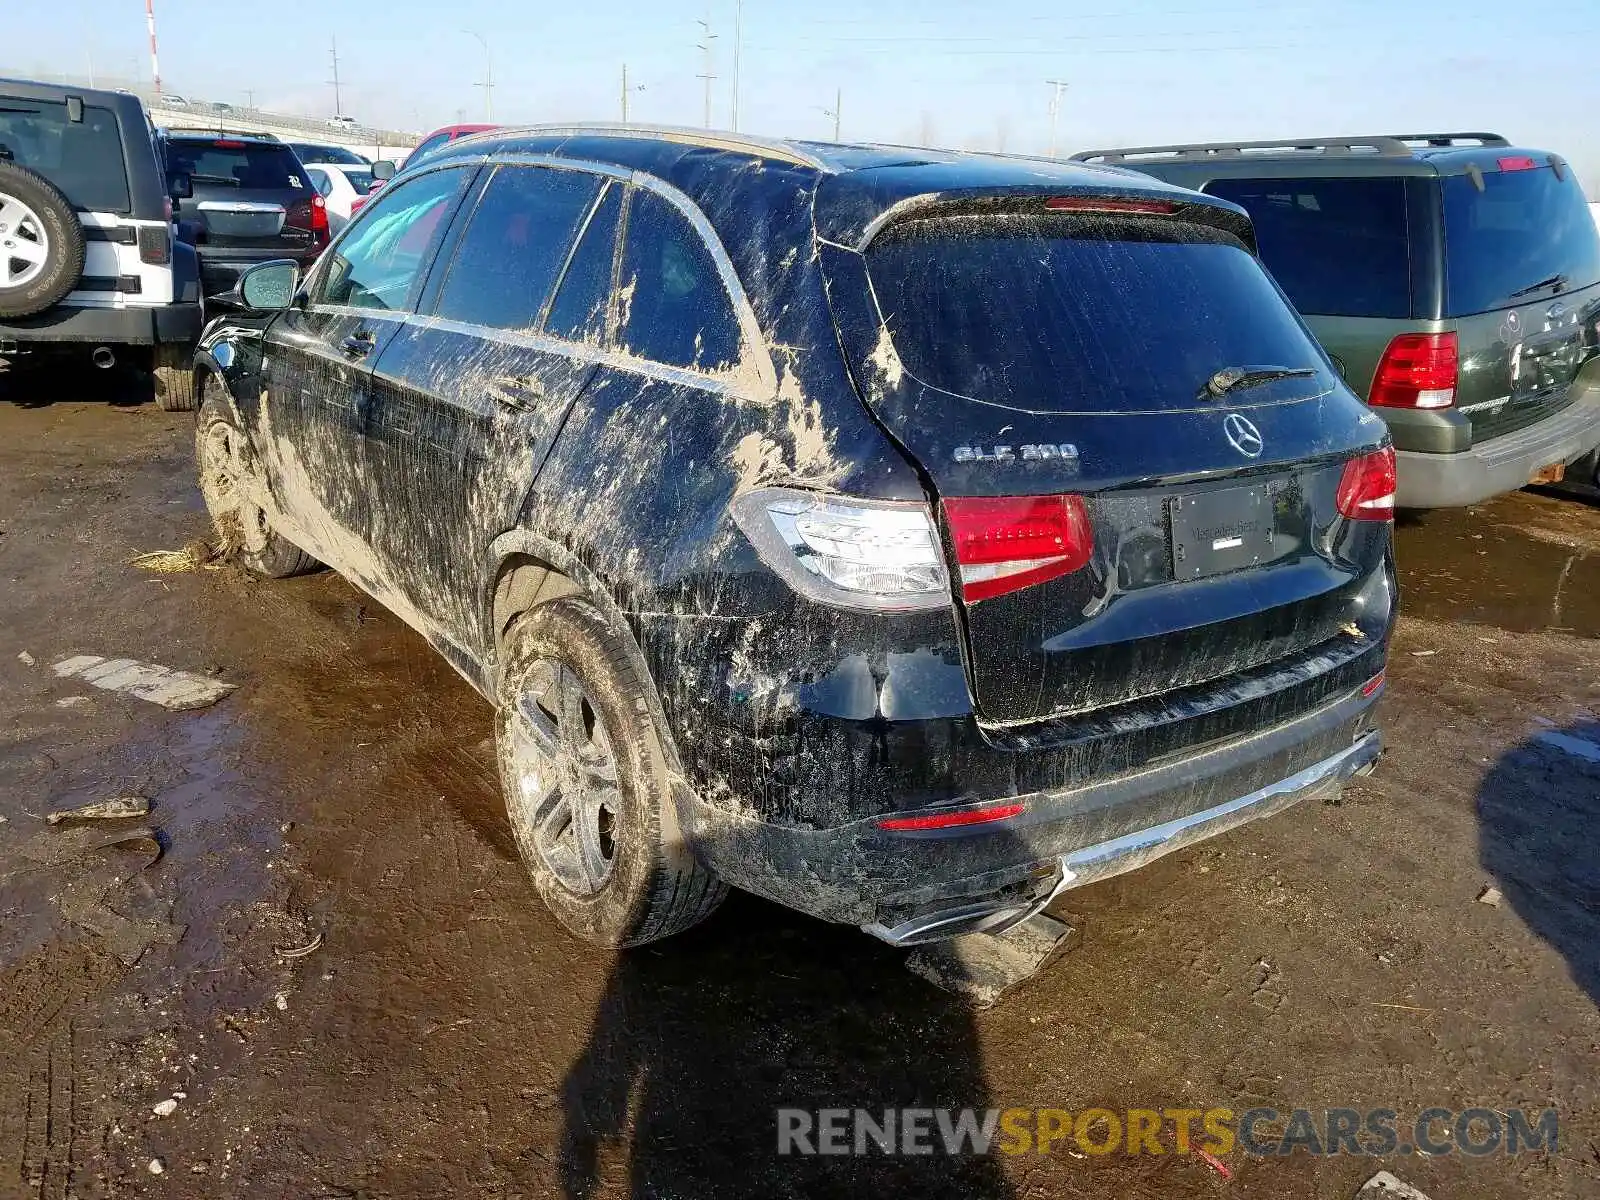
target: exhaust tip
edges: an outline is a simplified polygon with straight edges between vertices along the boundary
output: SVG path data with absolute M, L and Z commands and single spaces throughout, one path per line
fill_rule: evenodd
M 102 346 L 95 349 L 92 353 L 91 360 L 94 366 L 101 369 L 108 369 L 116 365 L 116 355 L 109 347 Z

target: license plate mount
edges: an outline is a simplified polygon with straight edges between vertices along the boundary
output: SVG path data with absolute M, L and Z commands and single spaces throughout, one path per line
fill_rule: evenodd
M 1265 483 L 1174 497 L 1167 503 L 1174 578 L 1181 581 L 1207 577 L 1271 560 L 1274 523 L 1274 505 Z

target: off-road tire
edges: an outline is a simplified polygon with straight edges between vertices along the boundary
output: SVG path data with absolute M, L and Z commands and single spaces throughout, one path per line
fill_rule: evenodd
M 197 398 L 192 367 L 193 355 L 192 347 L 164 344 L 155 346 L 152 363 L 155 402 L 159 409 L 168 412 L 189 412 L 197 410 Z
M 242 516 L 239 508 L 228 508 L 221 482 L 207 476 L 219 467 L 207 442 L 225 430 L 228 437 L 235 439 L 247 474 L 256 474 L 251 486 L 265 488 L 259 474 L 261 467 L 236 420 L 220 381 L 214 376 L 207 376 L 196 424 L 196 458 L 202 492 L 215 529 L 222 555 L 236 559 L 252 572 L 271 578 L 282 578 L 308 573 L 322 565 L 272 527 L 269 514 L 261 507 Z M 243 519 L 259 521 L 253 537 L 246 537 L 241 525 Z
M 45 177 L 17 164 L 0 160 L 0 196 L 10 196 L 23 205 L 36 217 L 47 240 L 43 269 L 18 286 L 0 286 L 0 319 L 17 319 L 39 314 L 63 300 L 83 276 L 86 252 L 86 236 L 69 199 Z M 8 228 L 0 237 L 0 254 L 4 254 L 6 240 L 17 241 L 16 231 Z
M 565 599 L 542 605 L 514 620 L 503 639 L 496 725 L 499 766 L 510 822 L 522 857 L 540 895 L 560 923 L 579 938 L 607 948 L 638 946 L 683 932 L 708 917 L 726 896 L 727 886 L 696 860 L 680 834 L 674 804 L 669 733 L 663 729 L 652 700 L 653 686 L 628 632 L 615 628 L 596 607 L 582 600 Z M 567 886 L 540 856 L 531 813 L 517 781 L 528 764 L 517 761 L 512 728 L 518 705 L 536 674 L 552 662 L 571 671 L 592 701 L 596 720 L 603 725 L 615 761 L 620 805 L 611 833 L 613 852 L 609 877 L 594 895 L 582 895 Z

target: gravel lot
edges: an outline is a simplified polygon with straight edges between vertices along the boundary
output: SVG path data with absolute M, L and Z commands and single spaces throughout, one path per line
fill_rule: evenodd
M 1382 1167 L 1440 1200 L 1600 1196 L 1600 764 L 1582 757 L 1600 732 L 1600 508 L 1529 492 L 1400 524 L 1403 611 L 1385 704 L 1388 756 L 1337 805 L 1306 806 L 1060 901 L 1082 942 L 994 1009 L 977 1014 L 905 971 L 902 952 L 739 895 L 692 935 L 621 958 L 567 938 L 537 904 L 512 851 L 488 751 L 490 710 L 418 637 L 331 572 L 270 584 L 230 569 L 153 573 L 131 561 L 209 532 L 193 480 L 190 422 L 139 404 L 115 377 L 0 371 L 0 1122 L 0 1195 L 228 1197 L 915 1196 L 1347 1198 Z M 1557 1154 L 1223 1159 L 1231 1180 L 1194 1155 L 1086 1157 L 1068 1142 L 1051 1154 L 986 1159 L 778 1158 L 774 1109 L 897 1105 L 1092 1108 L 1559 1108 Z M 136 659 L 237 684 L 213 707 L 185 713 L 54 675 L 50 665 L 78 654 Z M 142 820 L 51 828 L 42 813 L 126 794 L 154 802 Z M 113 828 L 154 830 L 110 849 L 91 844 Z

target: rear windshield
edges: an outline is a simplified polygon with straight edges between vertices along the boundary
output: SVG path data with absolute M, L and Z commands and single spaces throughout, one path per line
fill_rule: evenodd
M 305 186 L 299 162 L 287 146 L 240 142 L 227 139 L 201 141 L 173 140 L 168 143 L 168 173 L 190 175 L 196 186 L 229 186 L 253 190 L 302 190 Z
M 1095 224 L 1081 219 L 985 216 L 910 221 L 890 228 L 869 251 L 869 272 L 902 365 L 923 383 L 984 401 L 1036 411 L 1144 411 L 1192 407 L 1202 386 L 1218 371 L 1230 365 L 1325 369 L 1323 358 L 1256 259 L 1241 246 L 1190 226 L 1142 228 L 1125 221 Z M 1290 381 L 1299 395 L 1322 384 L 1303 378 Z M 1251 398 L 1282 398 L 1281 385 L 1271 385 Z
M 34 101 L 0 96 L 0 158 L 34 170 L 54 183 L 77 209 L 125 214 L 130 211 L 130 195 L 118 123 L 112 110 L 86 106 L 81 124 L 68 121 L 65 102 Z
M 1407 318 L 1412 312 L 1405 184 L 1403 179 L 1308 178 L 1304 179 L 1232 179 L 1211 181 L 1204 190 L 1243 206 L 1252 218 L 1261 257 L 1300 312 L 1319 315 Z
M 1448 315 L 1459 316 L 1530 302 L 1557 293 L 1555 286 L 1535 286 L 1559 279 L 1562 292 L 1586 287 L 1600 281 L 1600 238 L 1579 184 L 1569 167 L 1559 179 L 1553 166 L 1533 169 L 1486 171 L 1481 174 L 1482 191 L 1471 176 L 1452 176 L 1442 179 L 1445 222 Z

